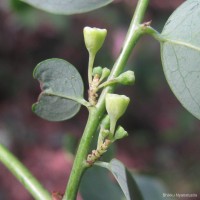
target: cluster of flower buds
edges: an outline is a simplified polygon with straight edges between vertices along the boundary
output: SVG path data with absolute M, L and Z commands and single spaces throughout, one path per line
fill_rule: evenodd
M 99 89 L 99 85 L 103 80 L 109 76 L 110 72 L 111 71 L 107 68 L 103 68 L 99 66 L 93 69 L 92 75 L 93 79 L 92 77 L 92 82 L 90 83 L 90 87 L 88 92 L 89 94 L 89 101 L 91 104 L 92 105 L 96 105 L 97 101 L 98 94 L 97 93 Z
M 99 84 L 110 75 L 110 69 L 109 69 L 105 67 L 103 68 L 100 66 L 96 67 L 93 69 L 93 76 L 98 76 L 99 78 Z
M 119 83 L 125 85 L 130 85 L 134 83 L 135 79 L 134 72 L 130 70 L 120 74 L 119 76 L 105 81 L 102 84 L 102 81 L 106 79 L 110 74 L 110 70 L 107 68 L 103 68 L 100 66 L 93 68 L 94 59 L 97 53 L 102 46 L 104 42 L 108 30 L 104 29 L 85 27 L 83 31 L 85 44 L 87 49 L 89 53 L 89 64 L 88 68 L 89 86 L 89 100 L 91 105 L 95 105 L 98 95 L 97 93 L 99 89 L 109 85 Z M 118 126 L 116 130 L 116 125 L 119 118 L 123 115 L 127 108 L 130 101 L 128 97 L 124 95 L 112 94 L 107 94 L 105 100 L 106 108 L 108 115 L 103 119 L 100 127 L 100 131 L 96 150 L 93 150 L 91 154 L 88 155 L 87 160 L 87 164 L 91 165 L 98 159 L 99 159 L 102 154 L 106 152 L 111 143 L 128 135 L 127 130 L 126 132 L 122 126 Z
M 110 145 L 116 140 L 118 140 L 128 136 L 128 134 L 121 125 L 115 130 L 115 128 L 116 124 L 119 118 L 123 115 L 127 108 L 130 100 L 127 96 L 123 95 L 111 94 L 107 94 L 106 97 L 106 108 L 108 115 L 105 116 L 101 123 L 99 136 L 98 139 L 97 148 L 90 153 L 87 158 L 86 162 L 90 165 L 93 165 L 95 161 L 99 159 L 107 150 Z
M 86 161 L 90 166 L 94 164 L 94 162 L 98 160 L 107 150 L 111 143 L 111 141 L 107 139 L 99 146 L 98 146 L 96 150 L 92 150 L 92 153 L 87 156 L 87 160 Z

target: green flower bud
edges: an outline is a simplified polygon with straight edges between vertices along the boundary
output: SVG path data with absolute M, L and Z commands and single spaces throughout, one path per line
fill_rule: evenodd
M 130 100 L 127 96 L 123 95 L 113 94 L 107 94 L 106 97 L 106 109 L 110 118 L 110 131 L 113 135 L 114 134 L 115 126 L 117 121 L 124 113 L 125 112 L 130 101 Z
M 98 77 L 101 77 L 103 69 L 101 68 L 103 67 L 97 66 L 99 67 L 95 67 L 93 70 L 93 76 L 97 75 L 96 74 L 100 76 Z
M 125 96 L 126 95 L 111 94 L 107 94 L 106 97 L 106 109 L 110 118 L 114 118 L 118 120 L 124 113 L 127 108 L 128 105 L 130 101 L 129 97 Z
M 103 130 L 101 133 L 103 137 L 103 138 L 107 138 L 108 137 L 110 133 L 109 130 Z
M 134 84 L 135 80 L 135 77 L 134 72 L 129 70 L 130 71 L 127 71 L 118 76 L 115 80 L 119 83 L 123 84 L 124 85 L 130 85 Z
M 121 139 L 127 136 L 128 136 L 128 132 L 124 130 L 124 128 L 120 126 L 119 126 L 116 131 L 114 136 L 115 140 Z
M 106 78 L 110 75 L 110 69 L 106 68 L 103 68 L 101 77 L 100 81 L 101 81 Z
M 98 51 L 102 46 L 104 42 L 105 38 L 107 34 L 107 30 L 105 29 L 93 28 L 89 27 L 85 27 L 83 31 L 85 44 L 87 49 L 88 50 L 90 54 L 96 55 L 96 54 Z

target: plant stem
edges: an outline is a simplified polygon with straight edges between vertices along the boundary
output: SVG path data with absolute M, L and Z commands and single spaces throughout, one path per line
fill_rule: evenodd
M 149 34 L 150 35 L 160 42 L 164 42 L 164 39 L 158 31 L 154 29 L 150 26 L 146 26 L 148 27 L 145 27 L 144 32 L 145 34 Z
M 160 43 L 164 43 L 166 42 L 170 44 L 172 44 L 184 46 L 191 49 L 198 51 L 200 51 L 200 48 L 199 47 L 183 41 L 179 40 L 174 40 L 166 37 L 161 34 L 151 27 L 149 26 L 147 27 L 145 27 L 144 32 L 145 34 L 149 34 L 150 35 L 160 42 Z
M 91 107 L 87 123 L 82 137 L 79 145 L 75 159 L 71 173 L 68 181 L 68 185 L 66 189 L 66 192 L 63 198 L 63 200 L 75 200 L 76 198 L 77 193 L 81 178 L 83 174 L 83 173 L 88 166 L 86 162 L 86 157 L 88 153 L 93 136 L 94 135 L 99 123 L 99 121 L 102 117 L 104 112 L 103 111 L 102 109 L 97 109 L 93 107 Z
M 73 166 L 68 183 L 65 194 L 62 200 L 75 200 L 80 182 L 82 176 L 85 170 L 88 167 L 85 161 L 88 153 L 93 136 L 95 133 L 100 121 L 105 113 L 105 95 L 109 92 L 114 91 L 114 86 L 108 86 L 103 90 L 96 106 L 89 109 L 89 117 L 82 137 L 79 145 Z M 149 0 L 139 0 L 137 5 L 136 10 L 130 25 L 121 53 L 119 57 L 114 65 L 108 80 L 110 80 L 118 76 L 122 72 L 135 45 L 137 41 L 143 33 L 142 27 L 138 25 L 140 24 L 142 20 L 146 10 Z
M 116 122 L 116 120 L 111 118 L 110 121 L 110 132 L 112 135 L 113 137 L 114 135 L 114 134 L 117 120 Z
M 142 21 L 144 17 L 147 7 L 149 3 L 149 0 L 138 0 L 138 1 L 135 12 L 134 11 L 134 15 L 131 23 L 137 25 L 139 25 Z
M 137 6 L 132 20 L 126 37 L 123 45 L 122 50 L 115 64 L 114 65 L 108 80 L 110 80 L 117 77 L 123 70 L 127 62 L 129 57 L 132 52 L 133 48 L 136 44 L 138 40 L 143 33 L 142 26 L 140 26 L 140 24 L 142 20 L 148 4 L 149 0 L 139 0 Z
M 114 79 L 104 82 L 98 86 L 98 89 L 100 89 L 104 87 L 118 83 L 119 82 L 115 79 Z
M 88 70 L 88 77 L 89 87 L 92 81 L 92 72 L 94 63 L 95 55 L 93 53 L 89 53 L 89 57 Z
M 5 147 L 1 144 L 0 145 L 0 160 L 12 173 L 24 186 L 32 195 L 36 200 L 50 200 L 52 199 L 50 194 L 38 181 L 30 172 L 14 155 Z

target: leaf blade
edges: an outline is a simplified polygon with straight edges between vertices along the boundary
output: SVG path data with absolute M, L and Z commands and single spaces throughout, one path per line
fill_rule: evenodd
M 88 12 L 99 8 L 105 6 L 113 1 L 114 0 L 100 0 L 102 1 L 96 0 L 47 0 L 49 1 L 43 0 L 21 0 L 39 9 L 56 14 L 70 15 L 74 14 L 78 14 Z
M 132 175 L 127 169 L 120 161 L 116 159 L 112 159 L 109 163 L 100 161 L 95 163 L 98 166 L 108 169 L 113 175 L 117 181 L 127 200 L 143 200 L 143 197 L 141 192 L 137 185 L 137 184 Z
M 141 193 L 137 185 L 132 176 L 125 166 L 118 160 L 116 159 L 112 159 L 110 163 L 110 170 L 119 184 L 127 200 L 143 200 L 142 194 Z
M 123 199 L 123 195 L 118 185 L 114 184 L 113 183 L 112 179 L 109 176 L 109 174 L 107 170 L 106 169 L 94 166 L 93 167 L 86 171 L 86 172 L 83 176 L 82 180 L 80 184 L 80 191 L 81 195 L 84 200 L 108 200 L 106 199 L 115 200 L 121 200 Z
M 50 121 L 60 121 L 68 119 L 72 117 L 79 111 L 80 107 L 79 101 L 83 98 L 83 83 L 80 75 L 76 69 L 71 64 L 64 60 L 56 58 L 48 59 L 38 64 L 35 69 L 33 73 L 34 78 L 39 80 L 42 91 L 38 99 L 37 103 L 33 104 L 32 108 L 35 113 L 39 116 Z
M 161 45 L 161 57 L 163 65 L 165 75 L 170 87 L 178 99 L 185 108 L 200 120 L 200 61 L 200 26 L 198 22 L 200 18 L 199 12 L 200 4 L 200 0 L 190 0 L 182 4 L 170 17 L 165 25 L 163 30 L 161 34 L 164 39 Z

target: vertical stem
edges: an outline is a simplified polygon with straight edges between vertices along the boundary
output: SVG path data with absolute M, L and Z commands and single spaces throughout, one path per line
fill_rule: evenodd
M 5 147 L 1 144 L 0 145 L 0 162 L 2 162 L 12 173 L 24 186 L 32 195 L 36 200 L 51 200 L 51 196 L 47 190 L 43 188 L 43 187 L 38 181 L 29 171 L 11 152 Z
M 89 116 L 84 132 L 79 145 L 75 159 L 71 173 L 68 181 L 68 185 L 66 189 L 66 192 L 63 198 L 63 200 L 75 200 L 77 195 L 78 189 L 82 175 L 83 175 L 83 173 L 88 166 L 86 162 L 86 157 L 88 153 L 93 136 L 97 128 L 99 123 L 99 119 L 101 119 L 104 113 L 102 109 L 91 108 Z
M 127 34 L 123 45 L 122 50 L 117 60 L 114 65 L 110 76 L 109 79 L 112 79 L 118 76 L 123 70 L 125 66 L 124 66 L 127 62 L 129 57 L 132 52 L 132 51 L 138 40 L 143 33 L 142 32 L 142 28 L 139 26 L 142 21 L 143 18 L 147 7 L 148 5 L 149 0 L 139 0 L 134 14 L 132 20 Z
M 149 0 L 139 0 L 135 11 L 134 14 L 132 22 L 133 24 L 137 24 L 137 25 L 141 23 L 144 17 L 147 7 L 149 3 Z
M 90 53 L 89 52 L 89 56 L 88 71 L 88 77 L 89 87 L 92 81 L 92 72 L 94 63 L 95 55 Z
M 114 86 L 108 86 L 103 90 L 96 106 L 91 108 L 90 107 L 90 112 L 88 120 L 82 137 L 79 145 L 73 166 L 68 183 L 65 194 L 62 200 L 75 200 L 80 182 L 82 176 L 87 167 L 85 160 L 89 150 L 93 135 L 94 135 L 101 119 L 102 119 L 103 115 L 105 112 L 105 97 L 108 92 L 112 92 L 114 90 Z M 142 20 L 146 10 L 149 0 L 139 0 L 136 9 L 135 13 L 132 20 L 125 40 L 123 46 L 121 53 L 119 57 L 114 65 L 110 75 L 109 80 L 115 77 L 120 74 L 123 70 L 134 47 L 137 41 L 143 33 L 141 26 L 139 26 Z

